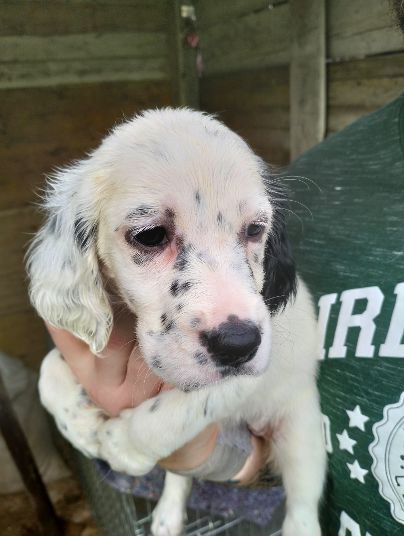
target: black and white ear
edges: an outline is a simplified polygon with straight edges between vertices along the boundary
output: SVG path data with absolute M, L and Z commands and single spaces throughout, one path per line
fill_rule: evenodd
M 265 278 L 262 293 L 265 302 L 271 313 L 274 314 L 284 308 L 289 300 L 293 299 L 296 293 L 297 281 L 295 263 L 293 258 L 291 245 L 287 235 L 285 208 L 287 211 L 287 197 L 285 191 L 277 184 L 270 184 L 267 179 L 265 180 L 270 200 L 274 210 L 273 214 L 271 231 L 267 240 L 265 248 L 264 265 Z
M 104 288 L 97 253 L 97 222 L 95 217 L 81 199 L 76 190 L 81 179 L 74 168 L 59 173 L 51 183 L 45 205 L 49 217 L 29 247 L 27 267 L 30 279 L 30 298 L 33 305 L 44 320 L 53 326 L 67 330 L 88 344 L 93 352 L 97 354 L 106 346 L 112 327 L 112 313 L 107 294 Z

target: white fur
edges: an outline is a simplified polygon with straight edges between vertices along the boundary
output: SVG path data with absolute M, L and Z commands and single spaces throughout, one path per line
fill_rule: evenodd
M 136 333 L 144 358 L 152 368 L 159 361 L 158 373 L 167 381 L 192 391 L 172 390 L 159 395 L 158 409 L 150 411 L 155 399 L 144 402 L 137 408 L 123 411 L 118 418 L 106 420 L 90 402 L 83 403 L 83 394 L 69 369 L 55 350 L 47 356 L 42 367 L 40 389 L 43 403 L 54 416 L 62 433 L 85 454 L 106 459 L 113 469 L 141 476 L 211 423 L 226 419 L 241 420 L 258 430 L 270 424 L 274 430 L 272 454 L 282 474 L 287 496 L 287 512 L 282 536 L 320 536 L 317 511 L 325 474 L 325 455 L 316 382 L 317 342 L 316 320 L 309 293 L 300 279 L 295 300 L 271 318 L 260 294 L 264 280 L 263 256 L 265 239 L 271 236 L 276 193 L 268 197 L 262 177 L 263 165 L 241 138 L 211 117 L 188 110 L 165 110 L 149 112 L 117 128 L 87 160 L 55 175 L 46 204 L 50 218 L 36 238 L 30 251 L 31 299 L 42 317 L 53 325 L 67 329 L 88 343 L 96 354 L 106 345 L 112 325 L 112 312 L 104 280 L 111 280 L 125 302 L 137 315 Z M 221 380 L 220 371 L 209 358 L 205 365 L 195 361 L 195 354 L 204 351 L 199 336 L 201 330 L 212 330 L 231 315 L 236 315 L 262 326 L 262 341 L 256 355 L 248 364 L 248 374 Z M 170 475 L 154 516 L 153 533 L 157 536 L 180 534 L 184 515 L 184 503 L 190 487 L 184 478 Z M 132 249 L 124 239 L 128 229 L 168 224 L 174 220 L 175 235 L 167 248 L 151 259 Z M 265 233 L 262 242 L 245 242 L 239 239 L 242 227 L 258 219 L 265 221 Z M 188 247 L 186 272 L 173 269 L 180 247 L 179 237 Z M 185 291 L 173 295 L 173 282 L 190 284 Z M 173 321 L 169 331 L 160 325 L 163 313 Z M 80 217 L 79 241 L 74 239 L 74 223 Z M 88 235 L 83 247 L 77 243 Z

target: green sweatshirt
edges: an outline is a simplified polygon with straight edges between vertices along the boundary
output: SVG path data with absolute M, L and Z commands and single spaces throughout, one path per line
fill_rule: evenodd
M 323 510 L 323 528 L 325 536 L 404 536 L 404 94 L 397 100 L 330 137 L 295 161 L 283 175 L 294 193 L 290 208 L 296 215 L 289 218 L 290 233 L 299 271 L 313 292 L 318 309 L 322 343 L 319 381 L 324 419 L 324 431 L 329 460 L 329 475 Z

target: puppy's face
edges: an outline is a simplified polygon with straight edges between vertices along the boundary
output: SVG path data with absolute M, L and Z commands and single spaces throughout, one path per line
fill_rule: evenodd
M 285 230 L 282 189 L 270 178 L 264 165 L 241 138 L 212 117 L 188 110 L 167 109 L 148 112 L 115 129 L 89 158 L 56 174 L 49 186 L 45 204 L 50 216 L 31 244 L 28 261 L 31 300 L 39 313 L 49 324 L 68 330 L 90 345 L 93 352 L 99 353 L 107 344 L 113 320 L 111 307 L 100 269 L 100 258 L 104 270 L 137 318 L 137 337 L 146 361 L 165 380 L 184 389 L 192 389 L 230 375 L 262 373 L 270 358 L 270 316 L 284 306 L 295 289 L 295 273 Z
M 258 160 L 244 142 L 236 135 L 214 120 L 203 120 L 199 117 L 170 123 L 169 118 L 150 132 L 149 124 L 137 125 L 139 132 L 129 128 L 122 129 L 109 193 L 103 204 L 99 226 L 99 249 L 102 260 L 124 299 L 137 316 L 137 336 L 146 361 L 166 381 L 188 389 L 216 381 L 230 374 L 260 374 L 267 366 L 270 353 L 270 330 L 269 313 L 260 293 L 264 282 L 263 264 L 265 244 L 273 223 L 273 209 L 266 193 Z

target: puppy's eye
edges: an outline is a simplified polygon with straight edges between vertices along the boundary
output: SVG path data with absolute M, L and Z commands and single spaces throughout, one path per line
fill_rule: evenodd
M 155 227 L 138 232 L 132 229 L 128 230 L 125 235 L 125 239 L 129 245 L 135 246 L 140 244 L 147 247 L 155 247 L 165 245 L 168 241 L 167 232 L 164 226 L 157 226 Z
M 246 237 L 248 238 L 255 239 L 259 239 L 262 235 L 263 234 L 265 229 L 264 225 L 255 223 L 249 224 L 246 230 Z

